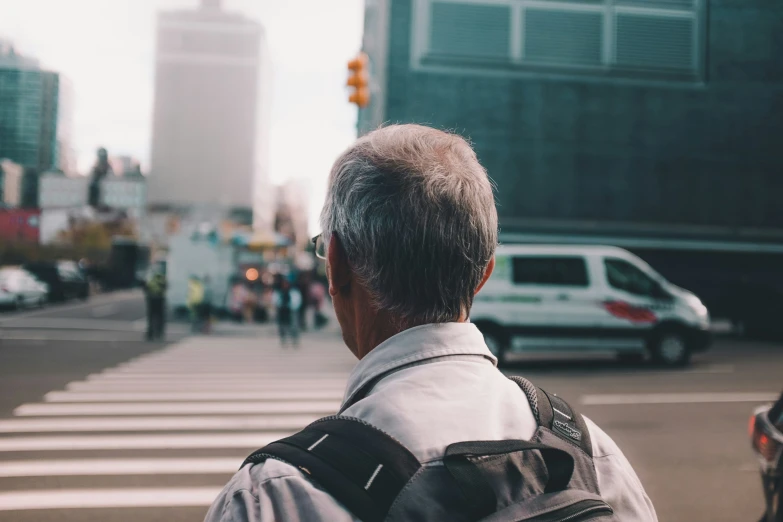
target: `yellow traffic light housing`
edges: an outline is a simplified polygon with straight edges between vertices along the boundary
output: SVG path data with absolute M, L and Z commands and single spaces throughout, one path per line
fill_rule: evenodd
M 349 98 L 349 102 L 356 104 L 360 108 L 366 107 L 370 102 L 369 79 L 368 67 L 369 61 L 368 56 L 364 53 L 360 53 L 357 57 L 348 63 L 349 75 L 347 82 L 347 86 L 354 89 Z

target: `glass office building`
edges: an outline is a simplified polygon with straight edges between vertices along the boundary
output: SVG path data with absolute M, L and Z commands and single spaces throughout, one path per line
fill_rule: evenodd
M 58 169 L 66 171 L 71 169 L 71 135 L 70 98 L 68 86 L 59 73 L 42 70 L 37 60 L 18 55 L 11 46 L 0 41 L 0 158 L 6 158 L 24 166 L 41 172 Z

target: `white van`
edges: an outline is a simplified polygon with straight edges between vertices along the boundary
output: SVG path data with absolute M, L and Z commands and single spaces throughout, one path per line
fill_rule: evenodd
M 648 352 L 654 362 L 670 366 L 687 365 L 693 352 L 706 350 L 710 344 L 710 321 L 707 309 L 695 295 L 668 282 L 641 259 L 622 248 L 600 246 L 514 245 L 497 248 L 495 271 L 476 297 L 469 318 L 483 333 L 488 346 L 502 364 L 509 351 L 529 352 L 576 351 L 612 351 L 631 358 Z

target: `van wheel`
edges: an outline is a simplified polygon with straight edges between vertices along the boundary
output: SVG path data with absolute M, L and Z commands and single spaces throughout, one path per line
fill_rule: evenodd
M 650 351 L 653 363 L 668 367 L 682 367 L 688 365 L 692 355 L 690 347 L 682 333 L 674 329 L 667 329 L 656 334 L 650 342 Z
M 498 359 L 498 367 L 506 362 L 506 354 L 508 347 L 508 341 L 507 337 L 499 328 L 493 327 L 485 327 L 480 329 L 484 337 L 484 340 L 490 352 Z

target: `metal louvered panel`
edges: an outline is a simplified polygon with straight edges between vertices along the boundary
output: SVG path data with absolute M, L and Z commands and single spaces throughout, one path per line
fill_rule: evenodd
M 524 61 L 537 63 L 580 66 L 591 65 L 596 66 L 601 64 L 602 58 L 603 27 L 604 19 L 602 12 L 540 9 L 529 8 L 525 11 L 524 34 Z
M 488 5 L 442 2 L 432 2 L 429 52 L 434 55 L 438 55 L 508 59 L 511 25 L 509 6 L 499 5 Z
M 616 64 L 621 67 L 665 69 L 679 71 L 695 71 L 694 40 L 694 20 L 689 18 L 642 14 L 618 13 L 616 17 Z

